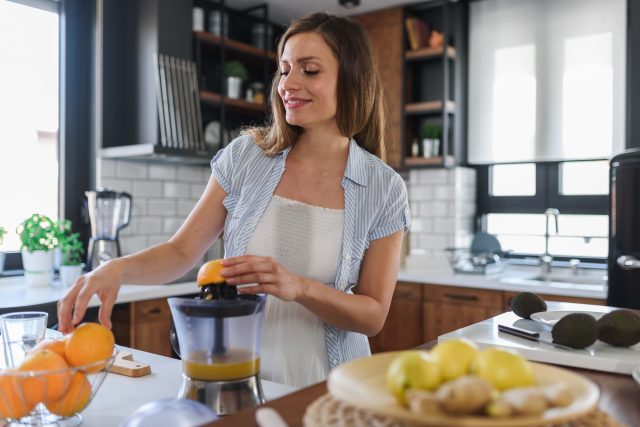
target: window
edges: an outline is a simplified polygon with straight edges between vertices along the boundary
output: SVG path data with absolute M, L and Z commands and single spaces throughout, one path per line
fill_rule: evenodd
M 478 214 L 487 232 L 497 235 L 504 249 L 512 250 L 515 257 L 538 256 L 545 251 L 546 208 L 559 209 L 557 234 L 553 222 L 548 238 L 548 250 L 556 258 L 578 258 L 604 260 L 608 252 L 608 225 L 609 157 L 624 149 L 626 42 L 626 0 L 573 0 L 487 0 L 470 4 L 469 103 L 469 163 L 476 165 L 478 173 Z
M 23 0 L 19 3 L 10 1 L 0 1 L 0 83 L 0 177 L 0 198 L 2 205 L 0 212 L 0 223 L 8 232 L 1 249 L 8 252 L 19 250 L 20 243 L 15 231 L 19 223 L 33 213 L 39 212 L 57 220 L 59 209 L 59 181 L 58 142 L 59 118 L 60 22 L 57 3 L 41 0 L 31 6 L 29 2 Z

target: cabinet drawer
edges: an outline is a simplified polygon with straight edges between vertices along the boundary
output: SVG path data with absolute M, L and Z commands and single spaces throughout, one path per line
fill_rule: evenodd
M 453 303 L 463 305 L 467 305 L 496 308 L 502 308 L 502 291 L 497 291 L 487 290 L 449 286 L 428 285 L 423 288 L 423 300 L 426 302 Z
M 393 299 L 404 299 L 420 301 L 422 297 L 422 291 L 423 285 L 415 283 L 397 282 L 396 286 L 394 290 Z
M 164 320 L 171 319 L 170 309 L 166 299 L 155 299 L 157 300 L 141 301 L 131 303 L 134 311 L 134 317 L 137 322 L 155 322 L 159 320 Z

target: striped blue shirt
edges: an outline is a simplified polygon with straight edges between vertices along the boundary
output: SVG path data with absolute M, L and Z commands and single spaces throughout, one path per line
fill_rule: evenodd
M 345 200 L 344 227 L 340 259 L 335 280 L 330 286 L 347 293 L 352 293 L 352 288 L 357 285 L 363 256 L 371 241 L 390 235 L 401 230 L 407 231 L 410 217 L 406 186 L 402 178 L 379 158 L 367 152 L 351 138 L 347 164 L 342 182 Z M 225 257 L 244 255 L 248 244 L 260 219 L 265 211 L 285 169 L 285 163 L 290 147 L 271 157 L 266 156 L 250 137 L 244 135 L 234 140 L 225 148 L 217 153 L 211 162 L 212 174 L 227 194 L 223 202 L 227 212 L 223 234 Z M 347 361 L 370 355 L 368 340 L 363 334 L 340 329 L 325 323 L 325 333 L 329 364 L 333 368 Z

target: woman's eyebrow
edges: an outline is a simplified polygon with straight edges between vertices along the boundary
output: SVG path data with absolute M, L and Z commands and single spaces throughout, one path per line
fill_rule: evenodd
M 296 62 L 301 63 L 307 62 L 309 61 L 316 60 L 320 62 L 322 62 L 322 61 L 319 57 L 311 56 L 308 56 L 304 57 L 298 58 Z M 289 64 L 289 61 L 285 59 L 281 59 L 280 62 L 283 63 Z

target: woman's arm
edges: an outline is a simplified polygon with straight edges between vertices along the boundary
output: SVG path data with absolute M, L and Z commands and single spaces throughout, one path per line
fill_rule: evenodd
M 123 282 L 134 284 L 155 284 L 167 282 L 182 276 L 199 260 L 223 230 L 226 213 L 223 203 L 226 193 L 212 175 L 203 194 L 193 210 L 180 228 L 168 242 L 160 244 L 133 254 L 109 261 L 98 268 L 80 277 L 58 303 L 59 329 L 63 332 L 70 332 L 74 325 L 80 322 L 84 316 L 89 300 L 96 293 L 101 301 L 99 316 L 100 323 L 111 327 L 110 316 L 120 287 Z
M 222 262 L 227 267 L 220 272 L 230 284 L 258 283 L 260 285 L 238 289 L 239 293 L 268 293 L 287 301 L 296 301 L 318 316 L 325 322 L 339 328 L 362 333 L 368 336 L 376 335 L 383 327 L 390 305 L 398 273 L 403 232 L 399 231 L 389 236 L 372 241 L 364 256 L 359 277 L 359 283 L 351 296 L 319 282 L 290 273 L 272 258 L 247 255 L 227 259 Z

